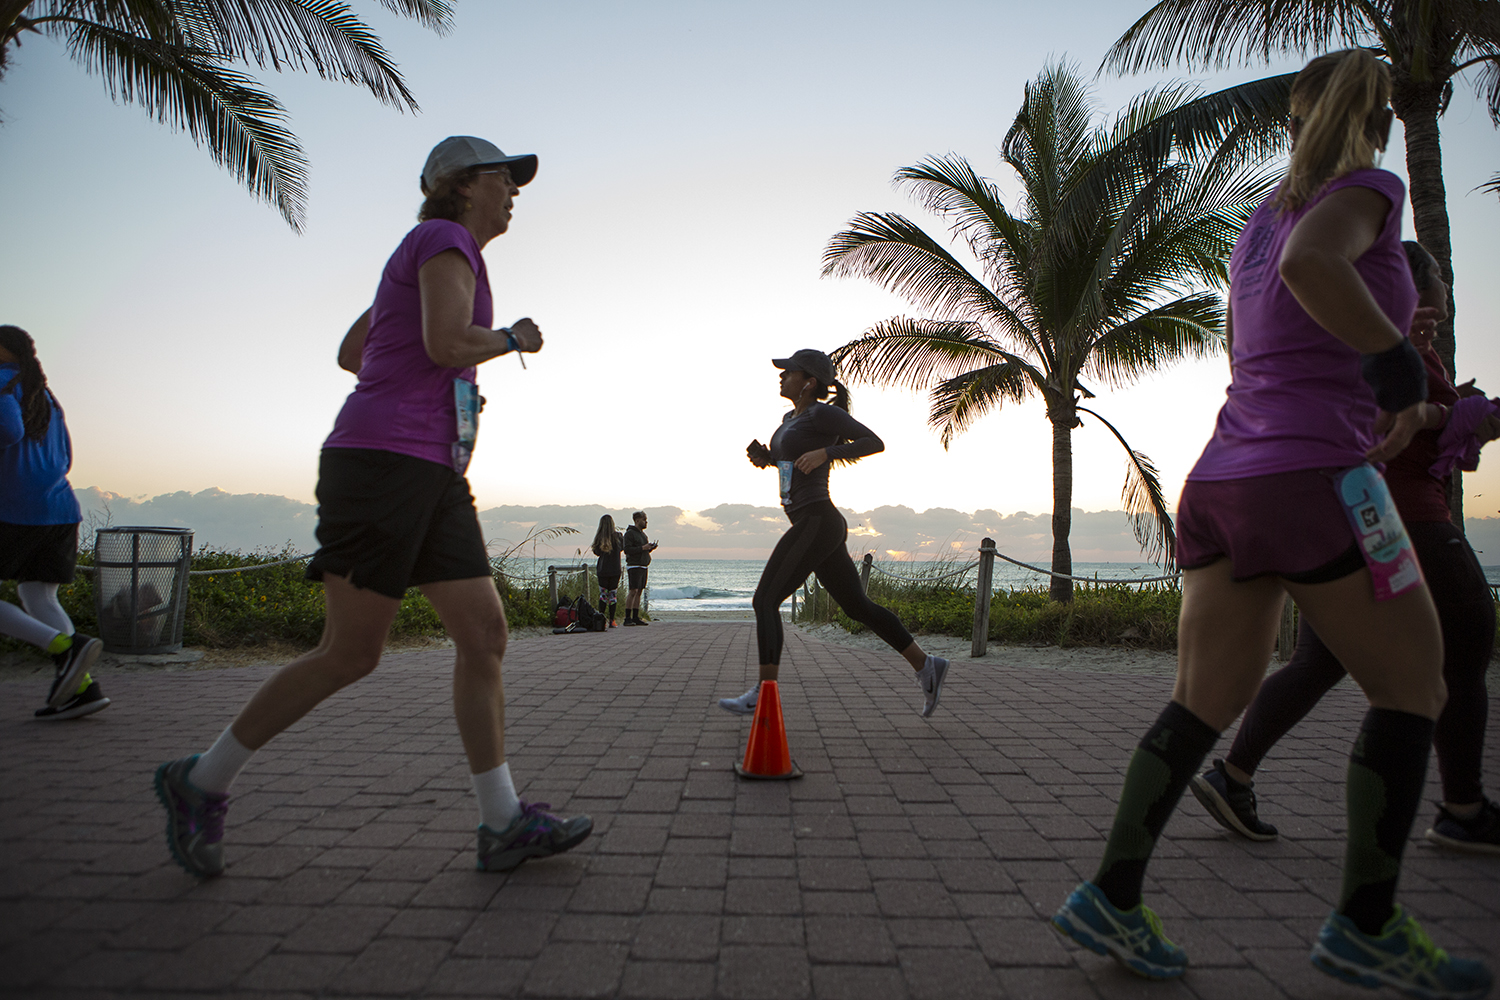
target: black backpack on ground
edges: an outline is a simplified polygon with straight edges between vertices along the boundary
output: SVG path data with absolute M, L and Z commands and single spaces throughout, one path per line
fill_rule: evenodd
M 602 632 L 607 630 L 607 617 L 592 606 L 585 597 L 580 596 L 574 604 L 577 615 L 577 621 L 582 630 L 593 632 Z

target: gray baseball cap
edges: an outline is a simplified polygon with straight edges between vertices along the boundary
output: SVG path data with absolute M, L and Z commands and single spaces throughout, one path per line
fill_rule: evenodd
M 831 359 L 823 352 L 813 349 L 802 349 L 795 352 L 790 358 L 772 359 L 773 366 L 781 369 L 801 371 L 812 376 L 825 385 L 832 385 L 836 379 L 835 367 Z
M 537 171 L 538 159 L 534 154 L 508 156 L 494 144 L 474 136 L 450 136 L 435 146 L 429 155 L 421 175 L 421 180 L 424 190 L 431 190 L 439 179 L 472 167 L 504 164 L 508 166 L 511 178 L 517 186 L 523 186 L 533 179 Z

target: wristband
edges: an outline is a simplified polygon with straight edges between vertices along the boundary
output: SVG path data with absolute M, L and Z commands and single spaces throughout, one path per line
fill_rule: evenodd
M 518 343 L 510 328 L 502 328 L 500 332 L 504 333 L 506 337 L 507 352 L 518 352 L 519 348 Z
M 1427 399 L 1427 383 L 1425 366 L 1418 352 L 1408 339 L 1403 338 L 1395 347 L 1379 353 L 1363 354 L 1360 360 L 1361 376 L 1372 389 L 1378 406 L 1384 411 L 1396 413 Z

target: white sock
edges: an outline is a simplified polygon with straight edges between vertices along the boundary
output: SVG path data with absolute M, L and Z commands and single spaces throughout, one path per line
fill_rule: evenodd
M 504 831 L 522 810 L 507 762 L 487 771 L 470 776 L 478 803 L 481 822 L 496 832 Z
M 31 616 L 14 604 L 0 600 L 0 633 L 31 644 L 45 650 L 60 633 L 56 628 Z
M 188 775 L 188 780 L 200 790 L 214 794 L 227 794 L 234 780 L 256 752 L 243 746 L 232 733 L 232 727 L 227 727 L 211 748 L 200 756 Z

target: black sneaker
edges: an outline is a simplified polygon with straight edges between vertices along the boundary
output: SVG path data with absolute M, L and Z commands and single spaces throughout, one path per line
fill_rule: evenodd
M 54 721 L 79 718 L 99 711 L 111 705 L 111 700 L 103 695 L 98 681 L 91 681 L 82 691 L 75 694 L 60 707 L 55 708 L 50 705 L 37 710 L 34 714 L 35 718 L 43 720 Z
M 1425 838 L 1434 844 L 1465 852 L 1500 855 L 1500 807 L 1494 802 L 1484 798 L 1477 816 L 1467 819 L 1459 818 L 1440 805 L 1432 827 L 1425 832 Z
M 76 632 L 72 637 L 73 643 L 69 649 L 52 657 L 56 665 L 56 674 L 47 699 L 48 707 L 61 708 L 63 704 L 71 700 L 82 682 L 83 678 L 97 662 L 103 650 L 103 644 L 99 639 Z
M 1277 838 L 1277 828 L 1258 819 L 1256 797 L 1253 791 L 1253 783 L 1243 784 L 1228 776 L 1222 760 L 1215 760 L 1212 769 L 1191 779 L 1190 788 L 1195 796 L 1215 820 L 1227 829 L 1253 841 L 1269 841 Z

